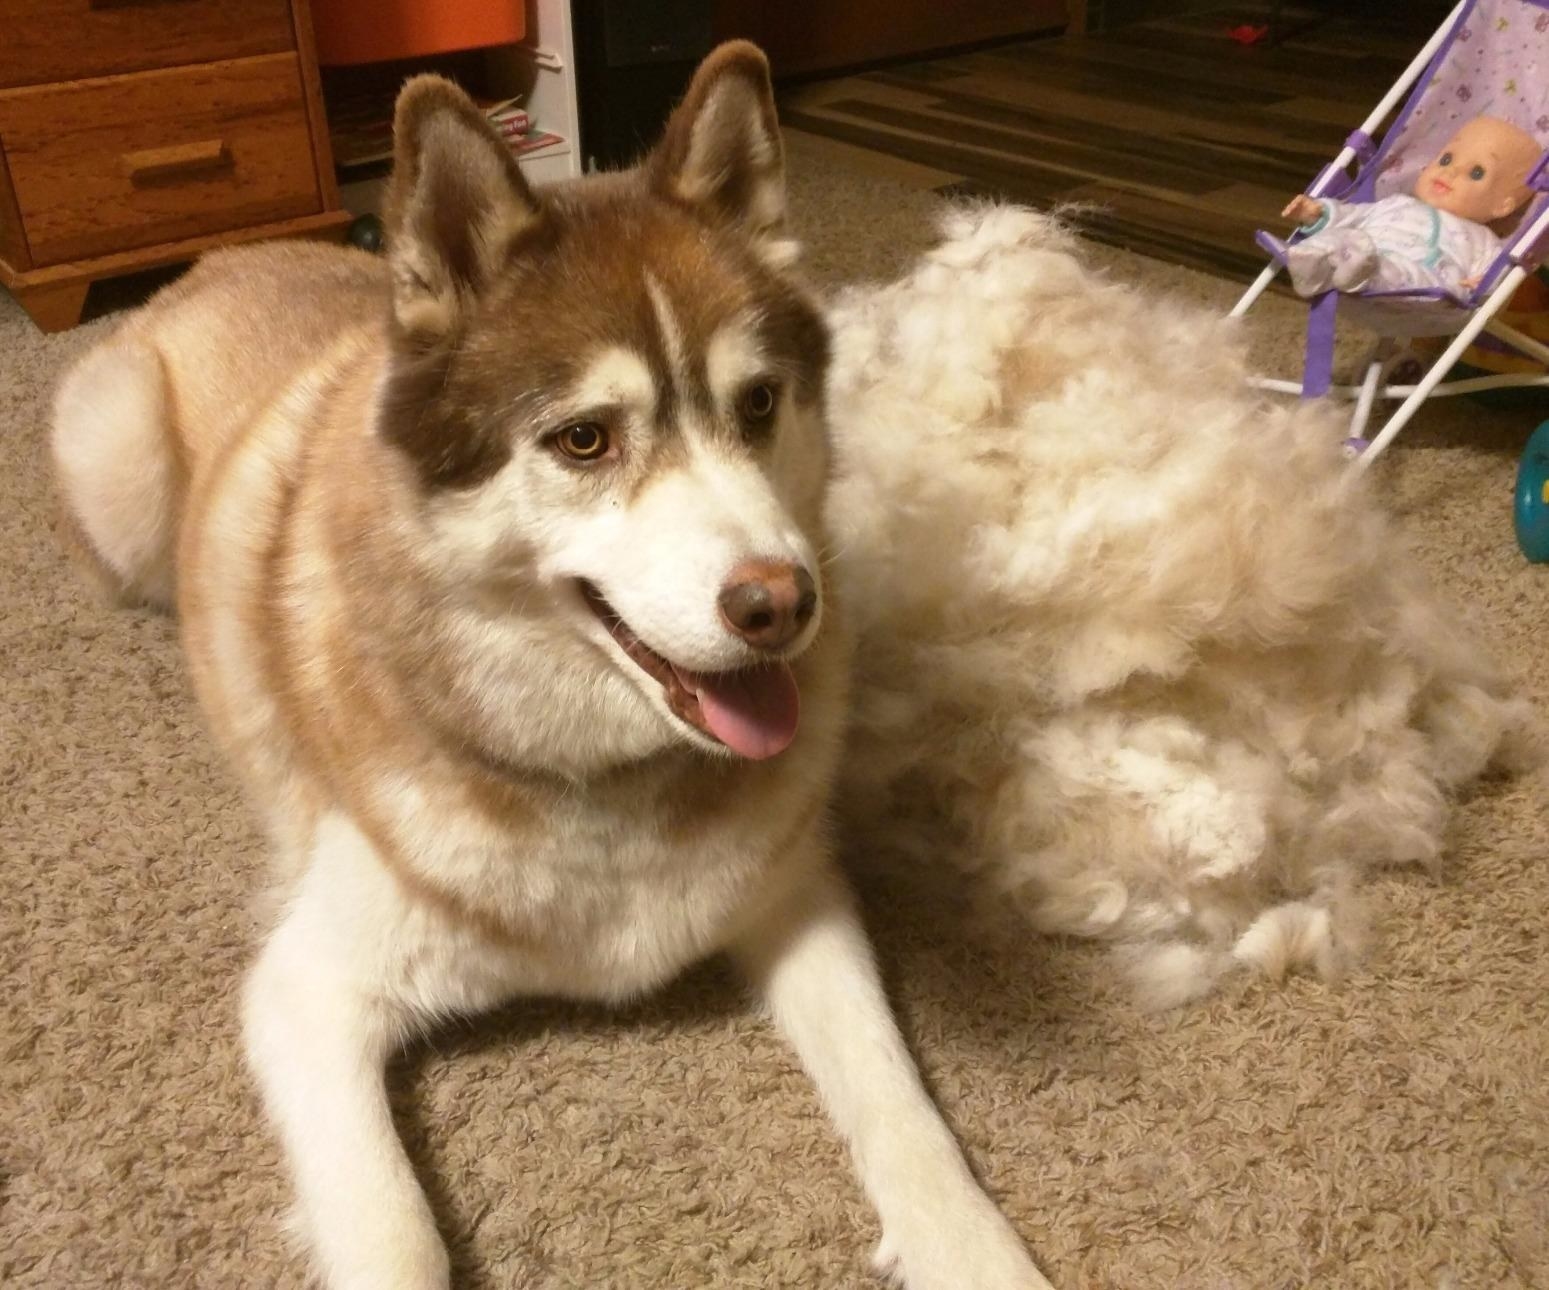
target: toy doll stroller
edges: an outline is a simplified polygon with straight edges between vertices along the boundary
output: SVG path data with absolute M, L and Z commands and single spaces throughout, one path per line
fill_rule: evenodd
M 1428 397 L 1469 393 L 1506 386 L 1549 386 L 1549 371 L 1442 380 L 1482 331 L 1549 370 L 1549 348 L 1496 316 L 1549 253 L 1549 151 L 1545 151 L 1527 181 L 1536 194 L 1517 215 L 1495 261 L 1461 303 L 1439 288 L 1324 293 L 1311 299 L 1302 382 L 1256 379 L 1258 387 L 1310 398 L 1331 395 L 1355 399 L 1348 443 L 1364 469 L 1387 447 Z M 1541 148 L 1549 149 L 1549 0 L 1462 0 L 1340 153 L 1307 190 L 1309 195 L 1363 202 L 1406 191 L 1462 121 L 1483 113 L 1503 118 L 1534 135 Z M 1336 317 L 1338 312 L 1378 333 L 1380 339 L 1359 386 L 1334 386 L 1331 379 Z M 1455 337 L 1416 384 L 1388 384 L 1396 369 L 1416 356 L 1404 344 L 1415 337 Z M 1278 261 L 1267 266 L 1231 312 L 1241 317 L 1267 289 L 1282 266 Z M 1372 440 L 1365 437 L 1373 407 L 1377 399 L 1403 401 Z M 1402 99 L 1402 109 L 1379 143 L 1373 136 Z M 1260 231 L 1259 244 L 1274 253 L 1274 239 Z

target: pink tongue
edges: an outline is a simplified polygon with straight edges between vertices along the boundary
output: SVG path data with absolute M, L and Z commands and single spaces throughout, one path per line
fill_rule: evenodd
M 794 739 L 799 719 L 799 691 L 790 666 L 781 663 L 714 675 L 680 672 L 679 679 L 697 695 L 705 723 L 711 733 L 734 752 L 750 759 L 768 759 L 785 749 Z

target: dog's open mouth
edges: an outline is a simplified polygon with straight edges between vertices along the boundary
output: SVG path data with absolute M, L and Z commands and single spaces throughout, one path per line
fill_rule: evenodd
M 791 667 L 782 661 L 717 673 L 692 672 L 680 667 L 642 642 L 592 582 L 580 580 L 579 585 L 586 603 L 630 660 L 662 686 L 670 710 L 680 719 L 744 757 L 757 760 L 772 757 L 785 749 L 794 740 L 799 716 L 799 691 Z

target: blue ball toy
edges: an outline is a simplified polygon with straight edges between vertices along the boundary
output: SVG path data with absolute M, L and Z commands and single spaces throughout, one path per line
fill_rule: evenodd
M 1536 563 L 1549 562 L 1549 420 L 1535 430 L 1528 442 L 1520 461 L 1516 481 L 1514 515 L 1516 537 L 1521 550 L 1529 560 Z

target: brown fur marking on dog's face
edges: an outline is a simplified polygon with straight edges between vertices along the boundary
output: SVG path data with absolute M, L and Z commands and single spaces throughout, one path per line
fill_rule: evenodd
M 497 427 L 480 416 L 478 405 L 454 393 L 451 378 L 457 351 L 440 348 L 417 353 L 399 354 L 383 384 L 378 410 L 378 425 L 383 437 L 410 457 L 425 488 L 464 488 L 476 486 L 496 474 L 511 456 L 510 440 Z
M 638 355 L 651 370 L 658 394 L 657 430 L 669 438 L 681 407 L 707 410 L 711 403 L 705 366 L 706 350 L 721 327 L 745 318 L 776 374 L 803 404 L 820 400 L 828 357 L 827 330 L 817 309 L 801 291 L 752 253 L 735 230 L 708 226 L 680 207 L 661 200 L 627 176 L 598 193 L 592 184 L 547 198 L 544 236 L 522 250 L 475 311 L 454 344 L 423 349 L 400 344 L 382 392 L 379 427 L 386 438 L 411 456 L 426 488 L 468 488 L 489 479 L 510 459 L 516 436 L 534 437 L 560 428 L 551 406 L 601 352 L 613 346 Z M 654 289 L 670 303 L 689 380 L 680 389 L 651 296 Z

